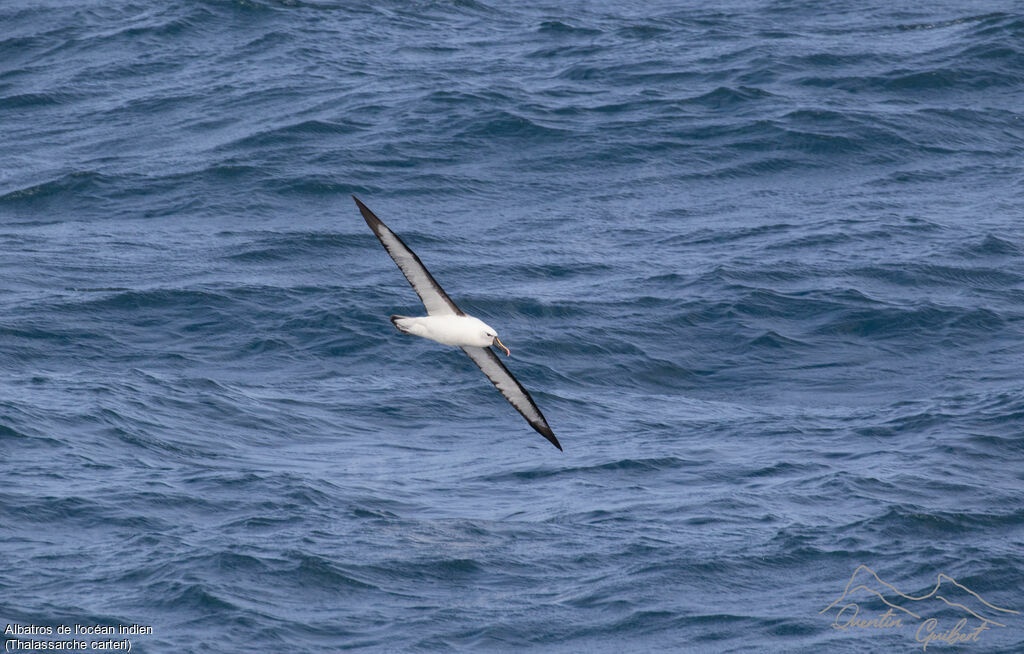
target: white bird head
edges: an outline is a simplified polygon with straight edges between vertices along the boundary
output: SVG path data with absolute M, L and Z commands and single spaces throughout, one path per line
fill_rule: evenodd
M 510 351 L 500 340 L 495 329 L 491 327 L 482 321 L 476 320 L 479 324 L 480 328 L 479 342 L 474 344 L 480 347 L 486 347 L 495 345 L 505 350 L 506 356 L 510 356 Z

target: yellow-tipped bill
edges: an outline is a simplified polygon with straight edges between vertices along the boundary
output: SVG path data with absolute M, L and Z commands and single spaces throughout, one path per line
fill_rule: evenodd
M 494 342 L 503 349 L 505 350 L 506 354 L 506 356 L 510 356 L 510 350 L 502 343 L 499 338 L 495 336 L 494 338 Z

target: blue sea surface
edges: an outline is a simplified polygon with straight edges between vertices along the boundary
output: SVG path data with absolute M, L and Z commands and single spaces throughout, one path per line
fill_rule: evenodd
M 1019 2 L 730 1 L 716 3 L 262 0 L 3 0 L 0 9 L 0 616 L 6 651 L 32 651 L 31 640 L 128 639 L 134 652 L 535 652 L 609 654 L 660 652 L 1024 652 L 1024 8 Z M 458 305 L 495 327 L 513 354 L 506 362 L 543 411 L 566 451 L 538 436 L 458 349 L 397 333 L 389 314 L 422 315 L 423 306 L 358 213 L 354 193 L 413 248 Z M 101 637 L 59 633 L 76 625 L 152 627 L 152 634 Z

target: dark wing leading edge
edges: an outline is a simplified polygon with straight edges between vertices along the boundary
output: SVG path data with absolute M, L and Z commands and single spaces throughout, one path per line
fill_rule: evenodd
M 494 352 L 490 348 L 466 346 L 461 348 L 485 374 L 502 394 L 517 410 L 533 428 L 560 450 L 563 449 L 540 411 L 527 391 L 509 371 Z
M 357 198 L 353 197 L 363 217 L 407 279 L 422 301 L 429 315 L 465 315 L 455 304 L 432 276 L 415 253 Z

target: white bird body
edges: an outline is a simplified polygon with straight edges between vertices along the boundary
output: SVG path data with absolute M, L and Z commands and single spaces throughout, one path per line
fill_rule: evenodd
M 435 315 L 431 316 L 413 317 L 393 316 L 392 321 L 399 330 L 405 333 L 423 337 L 445 345 L 458 346 L 488 347 L 492 345 L 496 336 L 496 331 L 478 318 L 466 315 Z

